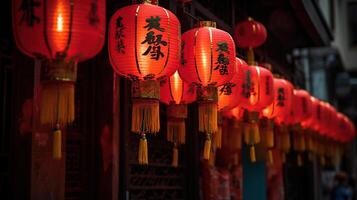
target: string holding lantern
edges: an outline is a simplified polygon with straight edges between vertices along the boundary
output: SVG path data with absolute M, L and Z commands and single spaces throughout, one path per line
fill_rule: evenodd
M 138 158 L 139 164 L 148 164 L 148 154 L 146 134 L 159 132 L 160 127 L 159 110 L 160 86 L 158 80 L 171 76 L 179 67 L 181 35 L 180 23 L 176 16 L 170 11 L 158 6 L 158 2 L 153 0 L 146 0 L 141 4 L 136 4 L 124 7 L 117 10 L 110 20 L 109 27 L 109 36 L 108 40 L 110 61 L 115 72 L 132 80 L 132 116 L 131 131 L 140 135 Z
M 196 88 L 191 85 L 185 84 L 180 77 L 177 70 L 174 74 L 167 79 L 161 82 L 160 91 L 160 101 L 168 105 L 167 110 L 167 141 L 174 143 L 173 152 L 173 156 L 172 165 L 176 168 L 178 165 L 178 146 L 185 143 L 185 138 L 186 133 L 185 126 L 185 120 L 187 117 L 187 104 L 191 103 L 196 100 Z
M 264 109 L 263 109 L 261 113 L 263 117 L 261 121 L 261 129 L 262 135 L 266 137 L 265 142 L 266 140 L 266 146 L 268 149 L 268 161 L 272 164 L 274 160 L 273 158 L 273 154 L 272 150 L 275 146 L 274 131 L 274 122 L 283 127 L 284 120 L 290 113 L 292 102 L 293 87 L 291 83 L 284 79 L 278 78 L 274 78 L 274 102 Z
M 199 131 L 206 133 L 203 157 L 206 161 L 210 158 L 211 143 L 211 138 L 213 134 L 217 133 L 218 129 L 217 120 L 217 102 L 218 100 L 217 87 L 223 85 L 232 79 L 235 72 L 235 47 L 232 37 L 226 32 L 216 28 L 216 23 L 209 21 L 199 21 L 199 27 L 189 30 L 182 35 L 182 60 L 179 72 L 182 78 L 186 83 L 197 85 L 197 97 L 199 113 Z
M 42 125 L 49 125 L 54 128 L 53 137 L 53 157 L 60 160 L 62 149 L 62 143 L 61 127 L 68 125 L 74 121 L 75 115 L 74 97 L 75 84 L 77 76 L 77 63 L 93 57 L 101 50 L 104 44 L 105 34 L 106 8 L 104 0 L 88 0 L 78 1 L 72 0 L 66 1 L 62 0 L 42 1 L 27 3 L 23 0 L 14 0 L 12 5 L 13 13 L 13 29 L 15 41 L 18 48 L 25 54 L 36 59 L 36 63 L 42 62 L 40 80 L 41 78 L 40 105 L 40 121 Z

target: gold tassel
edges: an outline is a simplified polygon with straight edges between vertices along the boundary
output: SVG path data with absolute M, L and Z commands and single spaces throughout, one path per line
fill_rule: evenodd
M 244 128 L 244 140 L 246 144 L 251 146 L 250 149 L 250 154 L 251 160 L 252 162 L 256 162 L 255 148 L 254 145 L 260 142 L 260 136 L 258 124 L 254 122 L 250 123 L 245 123 Z
M 183 144 L 185 144 L 185 124 L 184 120 L 177 119 L 173 120 L 169 119 L 167 122 L 167 140 L 170 142 L 175 142 L 180 145 Z
M 218 131 L 217 104 L 214 102 L 205 102 L 199 104 L 199 131 L 207 133 L 207 132 L 211 133 L 215 133 Z
M 41 124 L 49 124 L 53 126 L 57 123 L 62 124 L 69 124 L 73 122 L 75 117 L 74 104 L 74 91 L 75 89 L 74 82 L 63 82 L 55 81 L 53 82 L 45 82 L 41 84 L 40 120 Z
M 253 144 L 250 148 L 250 156 L 251 162 L 254 162 L 252 163 L 256 162 L 256 157 L 255 148 Z
M 245 123 L 244 130 L 244 139 L 246 144 L 255 144 L 259 143 L 261 139 L 260 138 L 259 128 L 257 123 L 253 122 L 254 123 Z
M 62 135 L 61 131 L 58 126 L 53 132 L 53 158 L 57 160 L 60 160 L 62 157 Z
M 269 148 L 273 148 L 274 146 L 274 132 L 272 128 L 268 128 L 266 131 L 266 146 Z
M 210 166 L 214 166 L 215 164 L 215 154 L 213 150 L 213 148 L 211 148 L 210 157 L 208 161 Z
M 268 149 L 268 150 L 267 154 L 268 162 L 271 166 L 274 162 L 273 153 L 272 149 Z
M 137 99 L 133 99 L 132 118 L 132 122 L 131 131 L 137 133 L 144 132 L 151 133 L 155 133 L 159 132 L 160 127 L 159 108 L 159 101 L 157 100 Z
M 216 148 L 219 149 L 222 147 L 222 126 L 220 126 L 219 125 L 218 130 L 216 134 L 214 134 L 214 139 Z
M 210 134 L 207 134 L 207 137 L 205 141 L 204 148 L 203 156 L 204 160 L 209 160 L 210 156 L 211 146 L 211 138 Z
M 138 160 L 139 164 L 143 165 L 147 165 L 148 163 L 148 149 L 146 136 L 143 132 L 143 134 L 141 134 L 140 142 L 139 143 Z
M 173 150 L 173 154 L 172 165 L 173 167 L 177 167 L 178 165 L 178 150 L 176 145 L 175 143 Z
M 297 163 L 300 168 L 303 164 L 303 160 L 302 157 L 300 153 L 298 153 L 297 158 Z
M 289 130 L 286 130 L 285 126 L 282 131 L 281 138 L 282 136 L 282 150 L 287 153 L 287 151 L 288 153 L 291 147 L 290 136 L 290 135 L 288 131 Z

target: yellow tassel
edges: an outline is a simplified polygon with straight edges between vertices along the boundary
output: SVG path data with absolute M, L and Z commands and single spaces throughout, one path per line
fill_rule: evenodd
M 238 149 L 242 149 L 242 123 L 237 121 L 234 121 L 233 127 L 232 130 L 230 130 L 226 131 L 226 137 L 228 141 L 229 144 L 232 144 L 232 147 Z M 233 133 L 233 134 L 234 135 L 230 134 L 230 131 L 234 132 Z
M 75 117 L 74 104 L 74 87 L 75 87 L 73 82 L 46 82 L 41 85 L 41 91 L 40 114 L 40 120 L 41 124 L 48 124 L 53 126 L 58 123 L 62 125 L 63 124 L 69 124 L 73 122 Z
M 256 144 L 260 142 L 260 136 L 258 124 L 254 122 L 255 123 L 246 123 L 244 127 L 244 139 L 246 144 Z
M 218 130 L 216 134 L 214 134 L 214 139 L 216 148 L 219 149 L 222 147 L 222 127 L 220 126 L 219 125 Z
M 178 120 L 180 119 L 174 120 L 170 120 L 170 118 L 167 122 L 167 139 L 169 142 L 173 142 L 179 144 L 184 144 L 185 142 L 185 124 L 184 120 Z
M 178 150 L 176 146 L 176 144 L 173 149 L 173 154 L 172 165 L 173 167 L 177 167 L 178 165 Z
M 53 158 L 57 160 L 61 159 L 62 155 L 62 134 L 60 129 L 58 128 L 56 128 L 53 133 Z
M 211 139 L 209 135 L 207 135 L 207 137 L 205 141 L 204 148 L 203 156 L 204 160 L 209 160 L 210 156 L 211 146 Z
M 260 137 L 259 127 L 257 123 L 252 123 L 251 125 L 252 131 L 254 142 L 254 144 L 260 143 L 261 140 Z
M 268 128 L 266 131 L 266 146 L 269 148 L 273 148 L 274 146 L 274 132 L 272 128 Z
M 270 148 L 267 153 L 268 163 L 271 165 L 274 163 L 273 152 Z
M 255 148 L 253 144 L 250 148 L 250 156 L 251 162 L 256 162 L 256 157 Z
M 215 154 L 212 148 L 211 149 L 209 161 L 209 165 L 211 166 L 214 166 L 215 164 Z
M 301 154 L 298 154 L 297 157 L 297 163 L 300 168 L 303 164 L 303 160 Z
M 148 151 L 147 140 L 145 134 L 142 134 L 140 140 L 139 144 L 138 159 L 139 164 L 143 165 L 147 165 L 148 163 Z
M 217 104 L 214 102 L 207 102 L 203 103 L 200 103 L 199 106 L 199 131 L 207 133 L 207 132 L 212 133 L 216 133 L 218 130 L 218 126 Z
M 284 130 L 281 135 L 282 139 L 282 150 L 285 152 L 289 152 L 290 148 L 291 148 L 290 135 L 288 131 L 286 130 Z
M 137 99 L 133 99 L 132 118 L 132 122 L 131 131 L 137 133 L 143 132 L 150 133 L 155 133 L 159 132 L 160 128 L 159 107 L 159 101 L 157 100 Z

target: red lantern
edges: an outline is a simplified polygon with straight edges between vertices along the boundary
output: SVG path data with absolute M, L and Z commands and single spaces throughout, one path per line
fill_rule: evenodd
M 268 149 L 268 159 L 269 163 L 273 163 L 273 157 L 272 148 L 274 148 L 274 121 L 281 125 L 282 125 L 284 119 L 288 116 L 290 112 L 293 92 L 293 87 L 291 83 L 283 79 L 277 78 L 273 78 L 274 92 L 274 101 L 269 106 L 262 110 L 262 114 L 265 118 L 261 119 L 261 126 L 262 136 L 266 138 L 264 141 L 266 141 L 266 146 Z M 280 139 L 283 143 L 282 137 L 286 137 L 282 135 Z M 279 145 L 282 146 L 284 145 Z
M 95 55 L 101 50 L 104 43 L 105 34 L 106 10 L 104 0 L 79 0 L 67 1 L 63 0 L 41 1 L 35 1 L 13 0 L 13 29 L 15 41 L 19 49 L 25 54 L 42 62 L 41 73 L 40 122 L 55 127 L 54 135 L 53 150 L 54 158 L 61 159 L 61 135 L 60 126 L 72 123 L 74 119 L 74 85 L 76 80 L 77 66 L 77 62 L 89 59 Z
M 240 76 L 241 74 L 238 72 L 242 70 L 242 66 L 247 66 L 247 64 L 242 59 L 236 58 L 236 64 L 237 68 L 236 71 L 237 71 L 231 81 L 228 82 L 222 86 L 218 87 L 218 110 L 221 111 L 227 111 L 232 109 L 236 107 L 240 104 L 240 100 L 241 96 L 239 93 L 239 91 L 238 87 L 242 79 Z
M 139 164 L 148 164 L 146 133 L 157 133 L 160 127 L 159 114 L 159 105 L 160 89 L 158 79 L 164 78 L 173 74 L 177 69 L 179 65 L 180 47 L 180 23 L 176 16 L 171 12 L 163 8 L 156 5 L 152 5 L 150 0 L 146 0 L 143 4 L 130 5 L 117 10 L 110 20 L 108 41 L 109 55 L 111 63 L 115 72 L 129 78 L 133 81 L 132 86 L 132 99 L 133 103 L 132 114 L 132 123 L 131 128 L 132 132 L 140 134 L 139 157 Z
M 288 81 L 284 79 L 276 78 L 274 78 L 274 99 L 273 103 L 262 111 L 263 116 L 268 118 L 271 119 L 275 118 L 275 121 L 279 124 L 283 123 L 285 118 L 290 114 L 290 111 L 292 102 L 293 88 L 292 84 Z
M 196 89 L 192 84 L 191 86 L 183 82 L 178 73 L 178 70 L 174 74 L 167 79 L 161 82 L 160 91 L 160 101 L 168 105 L 167 110 L 167 140 L 174 143 L 173 156 L 172 165 L 176 167 L 178 166 L 178 145 L 185 144 L 185 120 L 187 117 L 187 104 L 188 104 L 196 100 Z
M 293 93 L 293 104 L 290 117 L 288 117 L 288 121 L 290 121 L 292 125 L 294 134 L 293 133 L 294 139 L 294 148 L 298 153 L 297 162 L 299 166 L 301 166 L 303 161 L 302 160 L 301 154 L 306 150 L 305 135 L 304 131 L 302 129 L 301 123 L 306 120 L 307 120 L 311 117 L 312 113 L 312 105 L 310 99 L 310 95 L 307 91 L 298 89 L 295 89 Z
M 274 92 L 273 77 L 270 71 L 264 68 L 256 66 L 244 66 L 240 72 L 240 76 L 242 80 L 240 85 L 238 86 L 239 92 L 237 92 L 241 95 L 241 99 L 240 106 L 246 110 L 244 118 L 245 125 L 244 128 L 244 137 L 247 144 L 251 146 L 250 154 L 251 156 L 251 160 L 255 163 L 255 150 L 254 145 L 260 142 L 260 137 L 258 125 L 258 121 L 259 113 L 273 102 L 274 98 Z
M 238 71 L 240 71 L 243 65 L 247 65 L 244 61 L 238 58 L 236 58 L 236 72 L 234 76 L 231 81 L 228 82 L 222 86 L 218 87 L 218 110 L 220 111 L 217 134 L 215 134 L 215 143 L 217 148 L 221 148 L 222 125 L 223 117 L 223 113 L 234 108 L 238 106 L 240 102 L 240 98 L 239 89 L 237 88 L 241 79 L 239 75 Z
M 209 159 L 210 155 L 211 135 L 216 133 L 218 131 L 217 118 L 217 87 L 223 85 L 232 79 L 235 73 L 235 47 L 232 37 L 227 32 L 217 29 L 215 22 L 203 21 L 198 28 L 193 29 L 186 32 L 182 35 L 182 65 L 179 69 L 179 73 L 184 81 L 189 84 L 194 84 L 198 85 L 197 96 L 199 103 L 199 131 L 207 133 L 204 152 L 204 159 Z
M 236 41 L 238 46 L 242 48 L 255 48 L 263 44 L 266 40 L 267 36 L 267 32 L 264 26 L 264 25 L 259 22 L 254 20 L 250 17 L 249 16 L 248 20 L 238 23 L 235 28 L 235 39 Z
M 263 24 L 254 20 L 250 17 L 245 21 L 241 22 L 236 25 L 234 32 L 235 39 L 237 46 L 242 47 L 240 48 L 248 49 L 248 64 L 253 66 L 254 62 L 254 57 L 253 48 L 259 47 L 261 45 L 266 41 L 267 36 L 267 32 Z

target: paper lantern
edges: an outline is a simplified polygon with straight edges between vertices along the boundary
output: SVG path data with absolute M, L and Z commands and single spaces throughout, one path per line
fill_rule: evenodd
M 178 70 L 174 74 L 167 79 L 161 82 L 160 89 L 160 101 L 168 105 L 167 110 L 167 141 L 174 143 L 172 165 L 177 168 L 178 164 L 178 146 L 185 143 L 185 120 L 187 117 L 187 104 L 188 104 L 196 100 L 196 89 L 193 85 L 189 85 L 183 82 L 179 75 Z
M 242 60 L 238 58 L 236 58 L 236 72 L 234 76 L 231 81 L 228 82 L 222 86 L 218 87 L 218 109 L 219 113 L 218 120 L 218 129 L 217 133 L 214 138 L 215 140 L 216 147 L 219 148 L 221 147 L 222 125 L 222 117 L 223 113 L 236 107 L 239 105 L 241 96 L 239 93 L 239 89 L 237 88 L 241 81 L 241 77 L 239 77 L 239 75 L 238 71 L 240 71 L 242 66 L 247 64 Z
M 139 155 L 139 164 L 148 164 L 147 144 L 146 134 L 151 133 L 157 133 L 160 127 L 159 114 L 159 106 L 160 88 L 158 79 L 162 79 L 171 76 L 177 69 L 179 65 L 180 55 L 180 23 L 176 16 L 170 11 L 156 5 L 152 5 L 150 0 L 146 0 L 143 4 L 137 4 L 124 7 L 116 11 L 109 23 L 109 34 L 108 39 L 109 57 L 113 68 L 115 72 L 132 80 L 132 104 L 133 102 L 131 131 L 140 134 Z
M 291 107 L 293 91 L 293 87 L 292 84 L 284 79 L 275 78 L 273 79 L 274 91 L 274 101 L 269 106 L 262 110 L 262 114 L 264 118 L 261 121 L 261 130 L 263 137 L 265 137 L 266 146 L 268 149 L 268 159 L 269 163 L 273 163 L 273 157 L 272 148 L 274 148 L 274 121 L 282 126 L 283 121 L 289 114 Z
M 185 82 L 189 84 L 194 84 L 198 86 L 197 93 L 197 98 L 199 105 L 199 131 L 206 133 L 206 139 L 204 151 L 204 159 L 209 159 L 211 146 L 211 136 L 218 131 L 217 118 L 217 102 L 218 100 L 217 87 L 223 85 L 231 80 L 235 73 L 235 47 L 232 37 L 225 31 L 217 29 L 215 22 L 204 21 L 199 23 L 199 27 L 189 30 L 182 35 L 182 64 L 179 70 L 180 75 Z
M 241 98 L 240 106 L 245 109 L 244 120 L 244 133 L 245 143 L 251 146 L 250 152 L 252 161 L 255 162 L 255 149 L 254 145 L 260 142 L 260 136 L 259 132 L 258 121 L 259 113 L 273 102 L 274 98 L 274 91 L 273 76 L 269 70 L 261 67 L 255 66 L 243 66 L 239 73 L 242 79 L 241 83 L 238 87 Z
M 13 31 L 16 44 L 19 49 L 28 56 L 35 58 L 38 62 L 42 61 L 41 71 L 40 122 L 46 125 L 50 125 L 55 128 L 54 135 L 54 158 L 61 159 L 61 134 L 60 127 L 73 122 L 75 114 L 74 111 L 74 87 L 76 79 L 77 67 L 77 62 L 83 61 L 93 57 L 102 49 L 104 42 L 105 35 L 106 9 L 104 0 L 79 0 L 67 1 L 63 0 L 41 1 L 35 1 L 13 0 Z
M 242 48 L 247 49 L 248 49 L 248 64 L 253 66 L 254 62 L 254 55 L 253 48 L 259 47 L 261 45 L 265 42 L 267 37 L 267 33 L 266 29 L 263 24 L 254 20 L 252 19 L 254 18 L 249 17 L 248 19 L 244 21 L 237 24 L 235 28 L 234 33 L 236 45 Z
M 218 110 L 223 112 L 226 111 L 230 110 L 236 107 L 240 104 L 240 98 L 242 98 L 239 92 L 238 86 L 239 86 L 243 78 L 239 76 L 241 75 L 238 71 L 242 70 L 242 66 L 247 66 L 247 64 L 242 59 L 236 58 L 236 66 L 237 66 L 235 75 L 233 77 L 230 81 L 219 87 L 218 88 Z
M 299 89 L 295 89 L 293 93 L 293 104 L 290 117 L 288 117 L 288 121 L 290 120 L 293 125 L 294 149 L 294 150 L 298 152 L 297 157 L 297 163 L 300 167 L 303 163 L 303 160 L 301 154 L 305 151 L 306 147 L 305 138 L 305 133 L 302 129 L 301 126 L 301 122 L 307 120 L 311 117 L 312 113 L 312 105 L 310 100 L 310 96 L 308 92 L 304 90 Z

